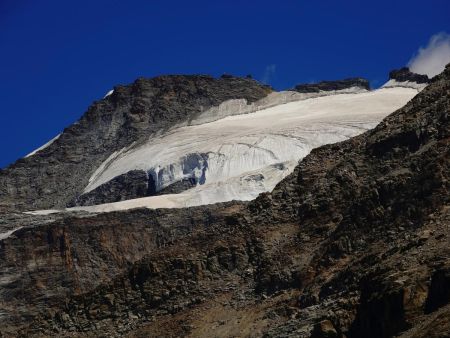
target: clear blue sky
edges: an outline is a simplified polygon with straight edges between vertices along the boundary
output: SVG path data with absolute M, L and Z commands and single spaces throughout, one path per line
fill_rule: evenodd
M 310 1 L 242 1 L 223 0 L 187 1 L 79 0 L 75 1 L 49 0 L 0 0 L 0 167 L 4 167 L 47 141 L 81 116 L 93 101 L 100 98 L 116 84 L 126 84 L 141 76 L 150 77 L 161 74 L 186 73 L 206 73 L 218 76 L 225 72 L 237 75 L 252 74 L 255 78 L 266 81 L 277 89 L 285 89 L 299 83 L 356 76 L 367 77 L 376 88 L 386 80 L 388 71 L 406 64 L 420 46 L 424 46 L 432 35 L 444 31 L 450 33 L 450 1 L 444 0 Z

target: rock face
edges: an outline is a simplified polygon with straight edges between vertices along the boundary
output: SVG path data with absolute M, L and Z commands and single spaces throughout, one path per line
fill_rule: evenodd
M 87 193 L 81 195 L 74 201 L 67 206 L 94 205 L 99 204 L 116 202 L 140 197 L 151 196 L 155 194 L 155 184 L 151 175 L 144 171 L 140 170 L 134 170 L 118 176 L 112 180 Z
M 189 178 L 178 181 L 158 191 L 157 190 L 153 176 L 145 171 L 141 170 L 133 170 L 121 175 L 120 175 L 89 192 L 82 194 L 73 201 L 68 203 L 68 207 L 81 206 L 88 206 L 109 203 L 144 197 L 167 194 L 175 194 L 195 187 L 198 183 L 195 178 Z
M 112 94 L 93 104 L 78 122 L 65 129 L 58 139 L 49 146 L 32 156 L 21 159 L 5 169 L 0 170 L 0 210 L 13 207 L 27 210 L 66 206 L 74 201 L 82 192 L 92 174 L 111 154 L 135 143 L 139 143 L 154 133 L 181 124 L 186 123 L 204 110 L 230 99 L 245 99 L 251 103 L 266 96 L 272 90 L 251 79 L 228 76 L 217 79 L 209 76 L 193 75 L 191 76 L 162 76 L 151 79 L 142 78 L 127 86 L 116 86 Z
M 155 193 L 155 195 L 172 194 L 176 194 L 185 191 L 194 187 L 198 184 L 198 183 L 195 178 L 187 178 L 172 184 Z
M 395 80 L 399 82 L 407 82 L 405 81 L 414 82 L 420 84 L 425 83 L 429 83 L 430 81 L 427 75 L 424 75 L 413 73 L 407 67 L 403 67 L 403 68 L 396 70 L 392 70 L 389 74 L 389 79 L 391 79 Z
M 357 87 L 369 90 L 370 86 L 368 80 L 361 78 L 348 78 L 348 79 L 332 81 L 322 81 L 317 83 L 309 84 L 300 84 L 294 87 L 293 91 L 294 90 L 301 93 L 311 93 L 323 91 L 333 91 L 346 89 L 354 87 Z
M 388 117 L 374 129 L 347 141 L 317 148 L 298 165 L 293 173 L 277 185 L 272 193 L 266 193 L 249 203 L 229 203 L 183 209 L 135 210 L 94 215 L 79 213 L 33 216 L 10 212 L 2 214 L 1 231 L 22 227 L 0 241 L 0 333 L 6 337 L 87 337 L 181 337 L 369 337 L 447 337 L 450 330 L 450 66 L 436 78 L 404 107 Z

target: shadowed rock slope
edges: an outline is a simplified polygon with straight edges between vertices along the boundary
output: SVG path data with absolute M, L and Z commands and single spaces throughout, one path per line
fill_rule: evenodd
M 344 142 L 318 148 L 301 161 L 293 173 L 277 185 L 273 192 L 260 195 L 256 200 L 248 203 L 228 203 L 184 209 L 156 210 L 139 209 L 94 215 L 79 213 L 39 216 L 8 213 L 3 215 L 3 227 L 25 226 L 0 242 L 0 332 L 5 336 L 177 337 L 181 336 L 200 337 L 448 337 L 450 330 L 450 185 L 450 66 L 444 73 L 433 79 L 431 84 L 405 106 L 388 117 L 373 130 Z
M 29 210 L 64 207 L 70 204 L 81 194 L 91 175 L 111 154 L 135 143 L 145 141 L 151 134 L 185 123 L 203 111 L 230 99 L 245 99 L 249 102 L 254 102 L 270 93 L 271 89 L 251 79 L 228 76 L 217 79 L 209 76 L 195 75 L 186 76 L 174 75 L 157 77 L 150 79 L 140 78 L 130 85 L 113 87 L 115 92 L 90 106 L 87 112 L 76 123 L 65 129 L 58 139 L 49 146 L 32 156 L 20 159 L 10 166 L 0 170 L 0 210 L 11 209 Z

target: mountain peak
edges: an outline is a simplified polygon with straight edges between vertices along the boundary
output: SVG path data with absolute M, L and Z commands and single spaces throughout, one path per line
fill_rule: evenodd
M 324 91 L 333 91 L 347 89 L 357 87 L 368 90 L 370 90 L 369 80 L 359 77 L 355 77 L 353 78 L 348 78 L 341 80 L 321 81 L 317 83 L 305 84 L 300 84 L 295 86 L 293 90 L 302 93 L 310 93 Z
M 404 67 L 396 70 L 392 70 L 389 74 L 389 79 L 395 80 L 399 82 L 404 82 L 408 81 L 411 82 L 415 82 L 419 84 L 427 83 L 431 82 L 427 75 L 424 75 L 411 72 L 408 67 Z
M 419 91 L 423 89 L 430 81 L 427 75 L 424 75 L 411 72 L 408 67 L 404 67 L 396 70 L 392 70 L 389 74 L 389 81 L 384 84 L 382 88 L 402 87 L 413 88 L 419 90 Z

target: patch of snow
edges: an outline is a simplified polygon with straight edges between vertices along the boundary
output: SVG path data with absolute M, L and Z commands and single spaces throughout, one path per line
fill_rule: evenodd
M 113 89 L 109 91 L 108 91 L 103 98 L 103 99 L 111 95 L 114 91 Z
M 141 198 L 112 203 L 89 206 L 67 208 L 66 211 L 108 212 L 143 207 L 154 209 L 161 208 L 182 208 L 228 201 L 235 199 L 244 200 L 251 200 L 255 198 L 262 192 L 270 191 L 285 177 L 292 172 L 298 161 L 289 161 L 291 162 L 279 163 L 268 166 L 262 169 L 246 172 L 239 176 L 231 177 L 225 180 L 198 186 L 187 191 L 177 194 L 171 194 Z
M 396 80 L 392 79 L 389 80 L 389 81 L 384 84 L 381 88 L 391 88 L 398 87 L 411 88 L 415 89 L 419 91 L 423 90 L 427 85 L 427 83 L 422 83 L 420 84 L 413 81 L 406 81 L 400 82 Z
M 61 212 L 64 210 L 51 209 L 48 209 L 44 210 L 39 210 L 23 212 L 26 214 L 35 215 L 47 215 Z
M 61 134 L 58 134 L 58 135 L 40 147 L 36 149 L 30 153 L 25 156 L 25 158 L 29 157 L 46 148 L 49 146 L 60 137 Z
M 0 234 L 0 241 L 5 239 L 12 235 L 14 232 L 24 227 L 22 226 L 15 228 L 11 230 L 1 233 Z

